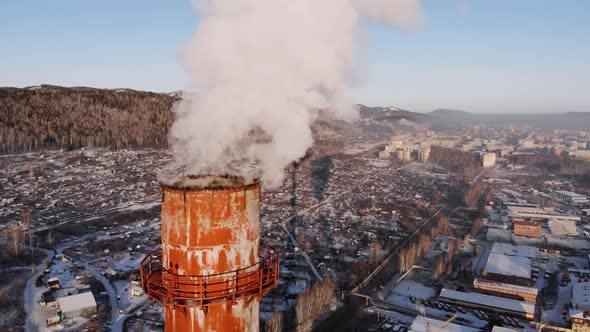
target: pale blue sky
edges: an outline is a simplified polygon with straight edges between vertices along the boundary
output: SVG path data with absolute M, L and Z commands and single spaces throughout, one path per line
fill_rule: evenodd
M 375 24 L 369 24 L 369 37 L 361 54 L 361 76 L 358 86 L 350 90 L 352 101 L 369 105 L 396 106 L 418 111 L 429 111 L 441 107 L 462 109 L 477 112 L 535 112 L 590 111 L 590 0 L 424 0 L 423 4 L 427 20 L 426 25 L 417 32 L 406 34 Z M 0 28 L 2 32 L 0 47 L 0 86 L 25 86 L 46 83 L 70 86 L 79 85 L 110 88 L 123 87 L 156 91 L 169 91 L 188 88 L 188 80 L 178 60 L 178 48 L 188 41 L 198 23 L 188 0 L 0 0 Z

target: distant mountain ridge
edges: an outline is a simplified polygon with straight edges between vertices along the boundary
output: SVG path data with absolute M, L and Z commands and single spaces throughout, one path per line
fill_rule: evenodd
M 472 115 L 472 113 L 466 111 L 460 110 L 450 109 L 440 108 L 442 109 L 437 109 L 429 113 L 428 114 L 436 116 L 439 115 Z
M 0 153 L 8 153 L 35 150 L 48 147 L 68 148 L 89 147 L 100 147 L 123 148 L 138 146 L 167 147 L 168 131 L 174 119 L 173 108 L 174 103 L 191 94 L 183 91 L 175 91 L 167 93 L 148 92 L 125 88 L 105 89 L 80 86 L 76 87 L 67 87 L 43 84 L 24 88 L 0 87 Z M 590 112 L 579 112 L 540 114 L 479 114 L 458 110 L 441 108 L 428 113 L 418 113 L 392 106 L 386 107 L 358 105 L 361 122 L 346 125 L 336 121 L 343 130 L 367 130 L 378 134 L 389 135 L 395 131 L 444 130 L 453 130 L 453 126 L 484 123 L 491 125 L 525 125 L 548 129 L 590 130 Z

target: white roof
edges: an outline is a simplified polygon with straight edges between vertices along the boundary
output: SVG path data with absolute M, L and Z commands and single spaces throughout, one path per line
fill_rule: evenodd
M 585 311 L 583 310 L 570 309 L 569 311 L 569 315 L 571 318 L 575 318 L 582 319 L 587 321 L 590 320 L 590 317 L 586 317 L 584 314 Z
M 509 240 L 511 235 L 511 230 L 505 229 L 492 228 L 488 228 L 488 230 L 486 234 L 486 238 L 489 239 L 500 238 Z
M 559 236 L 578 236 L 579 234 L 575 221 L 571 220 L 550 220 L 547 224 L 552 234 Z
M 495 253 L 491 253 L 486 264 L 486 272 L 496 274 L 507 276 L 513 276 L 530 279 L 532 275 L 532 261 L 529 257 L 512 256 Z
M 424 332 L 437 330 L 441 325 L 445 323 L 444 321 L 437 320 L 429 318 L 422 316 L 417 316 L 410 327 L 409 331 L 410 330 L 414 332 Z M 452 323 L 448 323 L 441 331 L 464 332 L 475 332 L 480 330 Z
M 590 282 L 583 282 L 581 283 L 573 283 L 572 290 L 572 296 L 571 301 L 574 309 L 585 309 L 580 306 L 586 306 L 590 305 Z
M 535 247 L 523 245 L 512 245 L 512 244 L 496 242 L 493 246 L 491 252 L 494 253 L 507 255 L 514 256 L 519 256 L 531 258 L 535 258 L 537 255 L 537 248 Z
M 585 197 L 587 196 L 578 193 L 567 191 L 562 190 L 558 190 L 555 192 L 566 196 L 573 197 L 587 198 Z
M 96 307 L 96 302 L 92 293 L 93 292 L 87 292 L 64 297 L 58 298 L 57 299 L 60 308 L 62 312 L 70 312 L 86 308 Z
M 530 314 L 534 314 L 535 308 L 535 304 L 526 302 L 502 298 L 483 294 L 475 293 L 461 292 L 448 289 L 442 289 L 440 295 L 440 299 L 450 299 L 467 303 L 471 303 L 490 308 L 496 308 L 516 312 Z
M 578 216 L 568 214 L 558 213 L 554 210 L 549 208 L 520 207 L 515 206 L 508 206 L 507 212 L 508 216 L 514 219 L 530 218 L 539 219 L 550 219 L 571 220 L 578 221 L 582 219 Z
M 521 332 L 522 330 L 517 329 L 513 329 L 504 327 L 494 326 L 492 330 L 492 332 Z

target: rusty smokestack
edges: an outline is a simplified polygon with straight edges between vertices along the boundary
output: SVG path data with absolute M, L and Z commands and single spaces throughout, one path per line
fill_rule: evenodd
M 275 287 L 278 274 L 278 259 L 271 249 L 259 243 L 259 208 L 260 184 L 259 180 L 247 181 L 243 177 L 227 176 L 192 176 L 179 179 L 172 183 L 161 183 L 162 197 L 161 219 L 162 247 L 147 255 L 140 265 L 142 284 L 148 296 L 164 306 L 165 331 L 259 331 L 259 301 L 263 294 Z

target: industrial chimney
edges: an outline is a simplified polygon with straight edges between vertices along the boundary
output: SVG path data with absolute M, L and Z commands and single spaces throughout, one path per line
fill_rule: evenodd
M 238 176 L 192 176 L 179 179 L 171 183 L 161 183 L 162 195 L 161 222 L 162 247 L 148 254 L 141 263 L 140 269 L 142 285 L 147 295 L 164 306 L 165 331 L 259 331 L 259 300 L 266 292 L 275 287 L 278 275 L 278 258 L 270 248 L 259 243 L 259 210 L 260 182 L 256 180 L 249 182 Z

